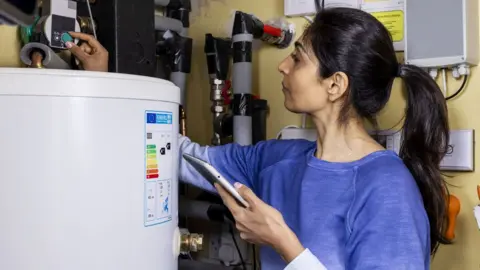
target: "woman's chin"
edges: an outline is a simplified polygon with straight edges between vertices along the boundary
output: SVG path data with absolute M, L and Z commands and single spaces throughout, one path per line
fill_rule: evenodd
M 286 100 L 285 99 L 284 105 L 286 109 L 290 112 L 295 113 L 302 113 L 302 111 L 298 109 L 295 105 L 290 102 L 289 102 Z

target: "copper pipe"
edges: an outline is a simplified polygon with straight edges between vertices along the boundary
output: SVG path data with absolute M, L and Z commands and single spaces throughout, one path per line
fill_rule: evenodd
M 43 63 L 43 54 L 39 51 L 33 51 L 31 55 L 31 65 L 28 67 L 33 68 L 44 68 Z
M 186 130 L 187 132 L 186 125 L 186 114 L 184 109 L 181 105 L 180 107 L 180 133 L 184 136 L 186 136 Z

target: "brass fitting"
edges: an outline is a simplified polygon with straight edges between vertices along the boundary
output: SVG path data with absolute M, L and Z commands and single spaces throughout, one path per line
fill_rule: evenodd
M 92 21 L 90 17 L 85 17 L 79 16 L 78 15 L 77 20 L 80 26 L 81 32 L 91 34 L 93 34 L 93 30 L 94 26 L 92 25 Z M 98 30 L 98 27 L 96 22 L 94 19 L 95 29 L 96 30 Z
M 184 136 L 186 136 L 187 131 L 186 124 L 186 115 L 185 110 L 182 105 L 181 107 L 180 105 L 180 133 Z
M 39 51 L 33 51 L 31 54 L 31 65 L 28 67 L 33 68 L 44 68 L 43 63 L 43 54 Z
M 191 233 L 185 230 L 181 230 L 180 243 L 180 252 L 183 254 L 187 254 L 190 252 L 197 252 L 202 250 L 203 248 L 203 237 L 205 237 L 201 234 Z

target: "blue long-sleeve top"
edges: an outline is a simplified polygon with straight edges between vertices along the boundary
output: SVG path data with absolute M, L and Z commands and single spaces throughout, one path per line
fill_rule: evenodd
M 179 141 L 180 153 L 189 153 L 212 164 L 225 178 L 232 182 L 239 182 L 249 187 L 265 202 L 281 212 L 287 225 L 292 229 L 309 253 L 304 254 L 287 266 L 280 256 L 271 247 L 262 247 L 260 256 L 263 270 L 288 269 L 321 269 L 378 270 L 429 269 L 430 261 L 430 240 L 429 223 L 419 190 L 413 177 L 400 158 L 393 152 L 388 150 L 375 152 L 357 161 L 340 163 L 329 162 L 315 158 L 316 143 L 303 140 L 271 140 L 259 143 L 254 146 L 242 146 L 235 144 L 211 147 L 203 147 L 182 136 Z M 215 191 L 211 184 L 201 177 L 180 155 L 180 179 L 206 190 Z M 301 266 L 301 262 L 310 262 L 309 266 Z M 314 266 L 316 260 L 318 267 Z

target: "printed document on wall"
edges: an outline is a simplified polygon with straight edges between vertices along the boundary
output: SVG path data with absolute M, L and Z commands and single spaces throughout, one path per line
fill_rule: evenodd
M 404 51 L 405 44 L 404 37 L 404 0 L 398 0 L 394 1 L 390 0 L 362 0 L 361 9 L 371 14 L 377 18 L 388 29 L 391 34 L 394 43 L 395 51 Z

